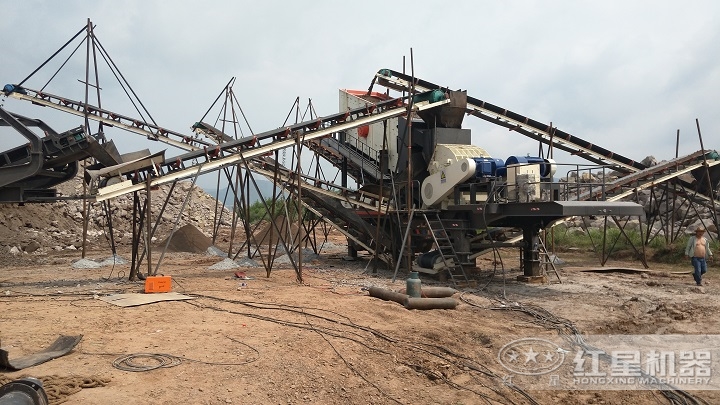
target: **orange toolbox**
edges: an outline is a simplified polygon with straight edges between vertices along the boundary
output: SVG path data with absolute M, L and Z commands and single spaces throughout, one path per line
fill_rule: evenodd
M 170 276 L 148 276 L 145 281 L 145 293 L 158 293 L 167 292 L 171 291 L 171 284 L 172 284 Z

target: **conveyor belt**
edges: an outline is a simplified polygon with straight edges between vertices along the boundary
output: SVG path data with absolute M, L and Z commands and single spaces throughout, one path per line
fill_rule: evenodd
M 0 153 L 0 202 L 25 202 L 33 194 L 51 198 L 56 192 L 49 188 L 75 177 L 78 170 L 78 161 L 92 156 L 111 164 L 117 163 L 112 154 L 114 146 L 111 142 L 102 145 L 97 142 L 95 138 L 86 134 L 83 126 L 59 133 L 40 120 L 32 119 L 10 112 L 0 107 L 0 126 L 10 126 L 27 139 L 28 143 Z M 41 137 L 28 128 L 35 127 L 46 135 Z
M 360 201 L 361 192 L 341 188 L 334 184 L 306 176 L 300 176 L 303 181 L 301 185 L 302 205 L 316 215 L 372 254 L 377 243 L 364 242 L 362 236 L 370 240 L 374 240 L 376 233 L 376 229 L 361 217 L 357 212 L 373 212 L 394 213 L 393 209 L 384 204 L 379 206 Z M 288 169 L 279 165 L 271 157 L 253 161 L 249 166 L 250 170 L 263 176 L 270 181 L 275 181 L 289 192 L 297 192 L 297 180 L 294 173 Z M 393 241 L 385 234 L 380 232 L 380 241 L 379 246 L 391 246 Z M 342 190 L 342 194 L 320 187 L 319 185 L 333 187 L 337 190 Z M 355 208 L 348 208 L 341 203 L 343 202 Z M 306 199 L 310 200 L 313 204 L 307 203 Z M 274 170 L 277 169 L 277 178 Z M 311 184 L 307 181 L 314 183 L 321 184 Z
M 336 151 L 342 156 L 346 158 L 349 165 L 355 167 L 360 171 L 370 176 L 374 182 L 378 181 L 382 175 L 377 160 L 374 160 L 364 154 L 359 150 L 347 144 L 341 142 L 334 138 L 325 138 L 320 141 L 321 145 Z M 359 181 L 361 179 L 356 178 L 357 182 L 364 183 L 363 181 Z M 383 178 L 390 179 L 387 175 Z M 360 176 L 365 177 L 362 173 Z
M 386 204 L 380 206 L 369 204 L 360 200 L 360 192 L 355 190 L 345 189 L 329 182 L 309 177 L 301 174 L 300 178 L 304 180 L 301 186 L 303 191 L 309 190 L 323 197 L 345 202 L 360 209 L 368 210 L 372 212 L 377 212 L 379 208 L 381 212 L 394 212 L 394 209 L 389 208 Z M 254 172 L 262 175 L 271 182 L 275 180 L 275 173 L 274 173 L 276 162 L 269 158 L 266 158 L 261 161 L 257 160 L 249 164 L 250 170 Z M 296 188 L 296 176 L 294 172 L 290 171 L 286 168 L 279 166 L 277 176 L 277 184 L 291 191 Z M 320 185 L 334 188 L 334 190 L 320 187 Z
M 605 184 L 601 186 L 593 186 L 591 190 L 580 194 L 577 198 L 579 200 L 587 200 L 596 199 L 612 201 L 616 201 L 631 194 L 636 190 L 640 190 L 654 186 L 675 178 L 705 165 L 705 161 L 702 155 L 709 155 L 713 152 L 704 152 L 701 150 L 685 156 L 667 161 L 640 171 L 623 176 L 614 181 Z M 720 160 L 708 160 L 707 163 L 709 167 L 719 164 Z M 621 189 L 631 187 L 630 191 Z
M 292 147 L 297 143 L 325 137 L 337 132 L 342 131 L 404 115 L 407 111 L 402 99 L 392 99 L 384 102 L 317 119 L 270 131 L 218 145 L 211 149 L 198 150 L 168 159 L 161 165 L 156 165 L 156 172 L 150 182 L 151 187 L 217 170 L 223 167 L 240 163 L 245 159 L 257 157 L 288 147 Z M 101 201 L 127 193 L 143 190 L 146 186 L 141 178 L 97 189 L 96 201 Z M 412 108 L 421 110 L 446 104 L 448 100 L 435 102 L 415 103 Z M 261 144 L 262 140 L 270 143 Z
M 646 169 L 645 165 L 555 128 L 551 129 L 549 125 L 529 118 L 509 110 L 472 97 L 467 96 L 469 113 L 492 123 L 503 126 L 539 141 L 569 152 L 583 157 L 595 163 L 613 165 L 618 170 L 626 173 Z M 412 86 L 412 77 L 408 75 L 388 69 L 382 69 L 376 75 L 377 83 L 386 87 L 401 91 L 409 92 Z M 423 80 L 415 78 L 415 91 L 422 92 L 438 89 L 443 89 L 443 87 Z
M 663 183 L 704 165 L 702 158 L 704 152 L 698 151 L 686 156 L 671 160 L 638 172 L 624 176 L 603 186 L 594 186 L 591 191 L 582 193 L 576 197 L 579 201 L 586 201 L 592 199 L 599 199 L 610 202 L 616 202 L 638 191 Z M 689 194 L 685 197 L 700 203 L 709 203 L 709 198 L 701 194 L 693 195 Z M 472 259 L 493 250 L 489 248 L 474 253 L 469 257 Z M 520 241 L 524 238 L 520 235 L 503 242 L 512 244 Z M 709 168 L 720 164 L 720 160 L 710 160 L 708 164 Z M 549 226 L 553 227 L 565 221 L 561 220 L 554 222 Z M 697 197 L 703 200 L 697 201 Z
M 147 122 L 129 117 L 91 105 L 87 105 L 83 102 L 74 100 L 27 88 L 14 85 L 8 85 L 13 87 L 13 91 L 5 91 L 5 95 L 21 100 L 29 101 L 35 104 L 52 108 L 78 116 L 84 117 L 86 113 L 89 119 L 100 122 L 108 126 L 121 128 L 134 133 L 145 136 L 149 139 L 161 141 L 185 150 L 195 150 L 213 145 L 213 143 L 193 136 L 184 135 Z
M 582 157 L 593 163 L 612 166 L 616 170 L 623 173 L 633 173 L 647 169 L 645 165 L 565 132 L 498 106 L 467 96 L 469 113 L 490 122 L 510 129 L 546 144 L 550 144 L 554 147 Z M 405 92 L 409 92 L 412 87 L 412 76 L 388 69 L 382 69 L 376 75 L 377 82 L 386 87 Z M 415 77 L 415 91 L 422 92 L 437 89 L 443 89 L 443 87 Z M 715 209 L 712 199 L 708 196 L 697 192 L 693 200 L 711 209 Z M 692 189 L 690 184 L 678 179 L 679 184 L 685 189 Z
M 16 117 L 12 114 L 4 109 L 0 108 L 0 120 L 2 120 L 4 125 L 8 125 L 12 127 L 26 138 L 30 142 L 26 145 L 15 149 L 15 153 L 5 153 L 9 156 L 3 156 L 2 166 L 0 166 L 0 187 L 2 187 L 20 180 L 32 176 L 42 169 L 44 161 L 44 157 L 42 145 L 42 141 L 31 131 Z

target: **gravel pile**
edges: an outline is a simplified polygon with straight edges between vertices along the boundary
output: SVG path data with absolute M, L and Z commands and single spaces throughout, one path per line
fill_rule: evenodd
M 40 255 L 51 254 L 55 251 L 77 250 L 82 248 L 82 237 L 84 208 L 82 199 L 70 199 L 49 203 L 27 204 L 23 206 L 15 204 L 0 204 L 0 256 L 15 247 L 14 254 L 26 253 Z M 163 205 L 171 189 L 171 185 L 162 185 L 154 192 L 152 200 L 152 213 L 158 213 L 163 207 L 164 213 L 156 220 L 160 222 L 156 233 L 159 241 L 168 236 L 174 226 L 183 201 L 191 189 L 191 182 L 182 180 L 175 187 L 168 204 Z M 191 225 L 198 229 L 211 231 L 215 227 L 213 220 L 217 205 L 214 198 L 195 185 L 190 193 L 191 197 L 183 212 L 178 226 Z M 132 246 L 132 219 L 134 203 L 133 194 L 126 194 L 112 199 L 110 206 L 113 219 L 113 229 L 115 242 L 121 246 Z M 87 242 L 91 246 L 104 246 L 109 232 L 104 209 L 101 204 L 89 204 L 90 218 L 87 231 Z M 68 197 L 83 195 L 83 177 L 81 173 L 70 181 L 57 185 L 59 195 Z M 193 243 L 188 247 L 200 247 L 200 251 L 191 250 L 196 253 L 203 253 L 211 243 L 209 240 L 205 246 L 197 246 Z M 223 207 L 225 219 L 231 217 L 231 212 Z M 192 242 L 204 238 L 201 234 L 194 238 L 190 234 Z M 231 226 L 227 219 L 220 224 L 224 227 Z
M 563 265 L 567 263 L 556 255 L 549 255 L 548 258 L 551 263 L 559 265 Z
M 260 264 L 254 260 L 247 257 L 241 257 L 243 258 L 239 258 L 235 261 L 239 266 L 244 267 L 260 267 Z
M 225 252 L 221 249 L 213 245 L 207 248 L 207 254 L 212 256 L 227 257 L 227 253 Z
M 121 257 L 117 255 L 113 255 L 99 262 L 99 266 L 104 266 L 121 265 L 128 264 L 128 261 Z
M 308 248 L 302 248 L 302 259 L 304 263 L 320 259 L 320 256 L 314 253 L 312 249 Z M 289 264 L 291 263 L 290 259 L 287 255 L 283 255 L 276 258 L 275 262 L 279 264 Z M 292 257 L 295 262 L 297 262 L 298 258 L 297 252 L 293 252 Z
M 208 268 L 210 270 L 227 270 L 236 268 L 240 267 L 236 262 L 229 258 L 227 258 L 213 265 Z
M 98 268 L 102 267 L 99 263 L 91 259 L 84 258 L 76 261 L 72 263 L 72 267 L 74 268 L 85 269 Z

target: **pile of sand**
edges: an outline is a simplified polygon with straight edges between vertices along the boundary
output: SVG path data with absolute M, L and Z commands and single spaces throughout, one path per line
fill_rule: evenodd
M 273 221 L 277 227 L 276 229 L 270 221 L 266 222 L 265 226 L 255 233 L 254 236 L 255 240 L 253 242 L 260 245 L 274 245 L 279 243 L 280 239 L 278 236 L 278 229 L 283 236 L 283 240 L 289 245 L 291 240 L 296 240 L 298 237 L 298 232 L 297 221 L 291 221 L 288 232 L 288 221 L 285 216 L 280 215 Z M 304 229 L 300 236 L 301 238 L 305 236 Z
M 171 235 L 167 250 L 177 252 L 202 253 L 207 253 L 208 249 L 213 245 L 211 239 L 204 234 L 197 228 L 191 224 L 187 224 L 176 231 Z M 168 242 L 168 238 L 161 242 L 161 246 L 165 246 Z

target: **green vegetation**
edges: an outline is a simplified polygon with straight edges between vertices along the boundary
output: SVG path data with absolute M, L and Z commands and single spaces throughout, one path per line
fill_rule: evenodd
M 587 232 L 582 231 L 578 228 L 568 228 L 562 224 L 551 230 L 547 231 L 547 242 L 550 246 L 550 238 L 552 234 L 552 246 L 558 251 L 573 249 L 601 252 L 603 248 L 603 229 L 591 229 Z M 642 252 L 642 239 L 639 230 L 625 230 L 626 238 L 618 228 L 609 228 L 605 237 L 605 251 L 610 253 L 610 257 L 615 259 L 628 258 L 635 258 L 636 256 L 633 246 Z M 685 261 L 684 250 L 689 236 L 681 235 L 672 244 L 667 244 L 664 237 L 658 236 L 649 241 L 645 248 L 648 259 L 659 262 L 678 263 Z M 711 251 L 715 254 L 719 253 L 720 242 L 716 240 L 710 243 Z
M 261 220 L 270 220 L 272 208 L 271 199 L 267 199 L 264 204 L 262 201 L 257 201 L 249 206 L 249 217 L 250 223 L 255 223 Z M 298 214 L 297 205 L 295 200 L 276 200 L 275 203 L 273 220 L 279 216 L 283 216 L 288 215 L 291 220 L 297 219 Z M 287 212 L 285 207 L 287 204 Z
M 682 235 L 673 243 L 668 245 L 662 244 L 664 245 L 655 249 L 652 256 L 652 260 L 660 262 L 673 263 L 683 263 L 687 261 L 684 255 L 684 253 L 687 242 L 691 235 Z M 710 241 L 709 239 L 711 252 L 715 255 L 719 254 L 718 250 L 720 247 L 720 240 Z

